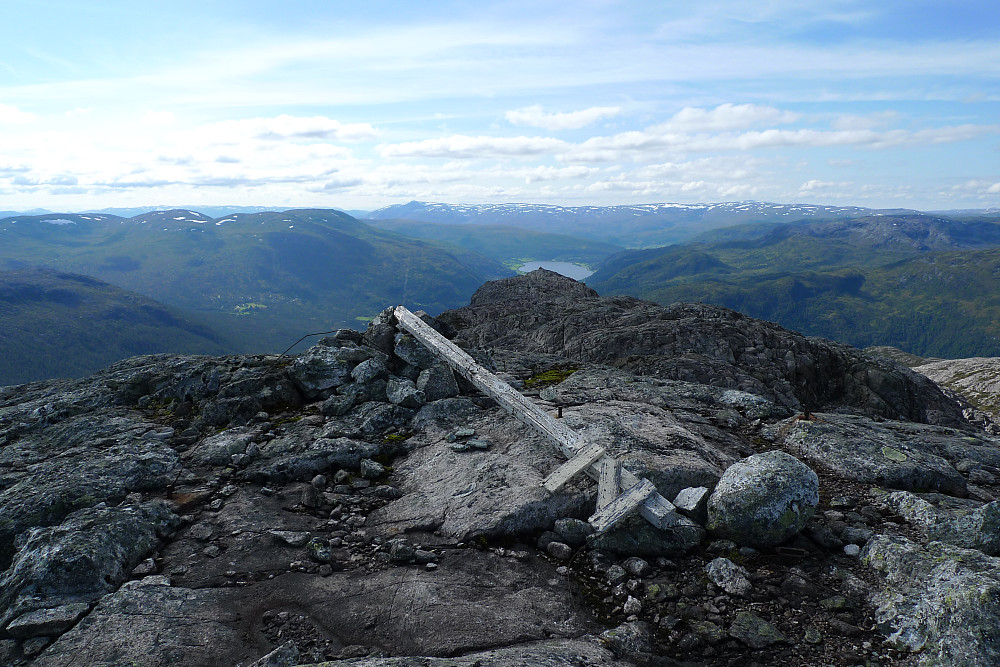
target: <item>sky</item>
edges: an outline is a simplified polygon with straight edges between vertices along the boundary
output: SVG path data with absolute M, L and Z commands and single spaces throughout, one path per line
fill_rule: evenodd
M 62 211 L 153 205 L 219 205 L 372 209 L 413 200 L 459 203 L 535 202 L 572 205 L 754 201 L 932 209 L 1000 207 L 1000 2 L 929 2 L 922 0 L 732 1 L 416 2 L 308 0 L 174 1 L 165 3 L 77 0 L 0 0 L 0 211 L 40 208 Z

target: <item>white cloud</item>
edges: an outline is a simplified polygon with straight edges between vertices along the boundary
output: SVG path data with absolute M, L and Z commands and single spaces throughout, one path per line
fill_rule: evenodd
M 513 157 L 530 156 L 553 153 L 568 146 L 565 142 L 553 138 L 543 137 L 502 137 L 453 135 L 453 136 L 419 141 L 380 145 L 376 148 L 383 157 L 423 157 L 446 158 Z
M 540 105 L 536 105 L 505 112 L 505 118 L 514 125 L 537 127 L 552 131 L 583 128 L 605 118 L 611 118 L 621 114 L 621 107 L 593 107 L 578 111 L 568 112 L 546 113 Z
M 14 106 L 4 104 L 0 104 L 0 124 L 24 124 L 29 123 L 37 119 L 36 115 L 32 113 L 23 111 Z
M 171 125 L 176 121 L 176 117 L 171 111 L 148 111 L 143 118 L 143 123 L 150 125 Z
M 369 123 L 346 124 L 324 116 L 302 117 L 283 114 L 272 118 L 257 118 L 223 121 L 202 126 L 198 131 L 218 143 L 237 143 L 251 139 L 267 141 L 324 140 L 336 140 L 350 142 L 360 142 L 374 140 L 379 134 Z
M 685 107 L 660 127 L 665 130 L 670 131 L 703 132 L 731 130 L 795 122 L 799 117 L 797 114 L 772 107 L 749 104 L 735 105 L 727 102 L 712 109 Z

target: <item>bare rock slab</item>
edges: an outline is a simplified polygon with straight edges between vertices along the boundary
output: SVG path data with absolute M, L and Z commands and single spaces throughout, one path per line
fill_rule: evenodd
M 916 663 L 922 667 L 943 667 L 948 666 L 983 667 L 1000 664 L 1000 559 L 987 556 L 976 550 L 964 549 L 939 542 L 920 545 L 903 538 L 876 535 L 860 553 L 864 563 L 884 575 L 884 587 L 872 595 L 878 627 L 896 648 L 916 653 Z

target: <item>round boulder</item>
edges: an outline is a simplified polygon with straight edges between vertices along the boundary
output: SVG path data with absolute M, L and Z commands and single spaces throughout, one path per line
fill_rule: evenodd
M 772 451 L 751 456 L 736 463 L 726 470 L 709 499 L 707 529 L 714 534 L 754 547 L 766 547 L 779 544 L 799 532 L 813 515 L 818 504 L 818 478 L 814 471 L 797 459 L 782 451 Z

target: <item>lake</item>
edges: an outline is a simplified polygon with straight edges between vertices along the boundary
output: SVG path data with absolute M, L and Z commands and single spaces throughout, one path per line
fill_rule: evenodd
M 533 271 L 539 268 L 546 269 L 577 280 L 583 280 L 594 272 L 581 265 L 566 262 L 552 261 L 532 261 L 519 266 L 518 271 L 526 273 Z

